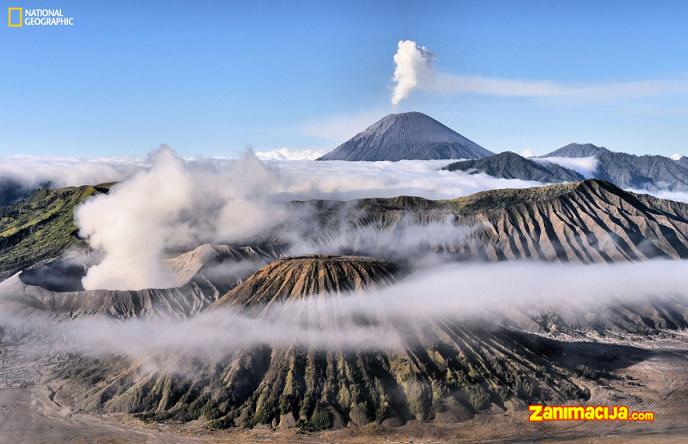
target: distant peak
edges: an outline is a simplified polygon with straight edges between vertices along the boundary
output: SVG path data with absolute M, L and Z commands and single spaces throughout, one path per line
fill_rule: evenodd
M 318 160 L 393 161 L 408 159 L 469 159 L 485 157 L 494 154 L 463 136 L 437 120 L 423 113 L 415 111 L 391 114 L 384 117 L 322 157 Z
M 595 145 L 591 143 L 571 143 L 567 145 L 549 153 L 541 157 L 587 157 L 596 156 L 607 152 L 611 152 L 607 148 Z

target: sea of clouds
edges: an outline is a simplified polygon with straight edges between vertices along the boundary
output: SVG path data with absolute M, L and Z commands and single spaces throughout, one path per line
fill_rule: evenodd
M 52 187 L 117 182 L 108 194 L 93 197 L 76 210 L 76 221 L 80 232 L 103 259 L 90 268 L 83 282 L 85 289 L 133 289 L 173 287 L 179 283 L 163 262 L 168 251 L 208 243 L 241 243 L 282 224 L 294 216 L 288 202 L 318 199 L 347 200 L 376 197 L 416 196 L 432 199 L 450 199 L 496 188 L 522 188 L 543 185 L 538 182 L 497 178 L 482 174 L 441 170 L 450 160 L 381 162 L 314 161 L 310 160 L 261 160 L 249 151 L 240 159 L 202 158 L 184 158 L 165 145 L 144 158 L 113 158 L 93 159 L 14 157 L 11 162 L 0 162 L 0 179 L 9 178 L 31 188 L 47 183 Z M 569 160 L 565 166 L 572 167 L 588 176 L 595 167 L 594 159 Z M 430 227 L 433 233 L 465 235 L 451 226 Z M 406 227 L 410 239 L 421 240 L 428 237 L 427 231 Z M 327 240 L 331 245 L 346 244 L 351 237 L 341 234 Z M 296 252 L 320 251 L 322 246 L 302 245 Z M 359 239 L 370 239 L 382 233 L 355 233 Z M 659 196 L 686 200 L 685 196 L 667 195 L 662 191 Z M 396 242 L 385 238 L 390 245 Z

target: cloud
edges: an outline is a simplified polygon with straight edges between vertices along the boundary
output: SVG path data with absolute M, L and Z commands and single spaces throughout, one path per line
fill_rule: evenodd
M 263 160 L 314 160 L 327 153 L 328 150 L 318 150 L 308 149 L 298 150 L 285 147 L 267 151 L 259 151 L 255 152 L 256 158 Z
M 574 170 L 586 178 L 594 178 L 599 162 L 595 156 L 580 158 L 559 157 L 535 158 L 530 159 L 534 161 L 544 163 L 553 163 L 568 169 Z
M 682 157 L 681 154 L 675 153 L 676 154 L 672 154 L 671 157 L 672 160 L 678 160 Z
M 130 165 L 110 160 L 90 161 L 83 168 L 93 174 L 90 178 L 96 183 L 111 179 L 112 171 L 119 172 L 121 180 L 108 194 L 94 197 L 77 209 L 76 218 L 81 234 L 86 237 L 91 247 L 102 255 L 102 261 L 90 268 L 84 282 L 84 288 L 133 289 L 176 286 L 180 283 L 164 264 L 164 259 L 172 253 L 193 248 L 202 243 L 237 243 L 255 239 L 277 225 L 302 216 L 294 213 L 289 201 L 314 199 L 349 200 L 376 197 L 416 196 L 432 199 L 451 199 L 495 188 L 522 188 L 543 185 L 538 182 L 497 178 L 486 175 L 440 170 L 451 160 L 428 161 L 368 162 L 285 160 L 262 161 L 249 154 L 241 159 L 183 159 L 168 148 L 163 148 L 147 159 L 138 159 Z M 388 243 L 414 250 L 433 234 L 416 227 L 399 225 L 398 237 L 391 239 L 381 232 L 345 231 L 322 237 L 316 242 L 297 237 L 295 252 L 315 251 L 334 252 L 348 245 L 365 243 L 381 255 L 390 254 L 383 248 Z M 596 159 L 549 159 L 589 176 L 596 166 Z M 65 165 L 56 163 L 50 174 L 59 178 L 61 169 L 81 171 L 73 159 Z M 652 193 L 663 198 L 686 201 L 686 196 L 659 190 Z M 438 234 L 445 228 L 457 235 L 462 235 L 451 227 L 440 224 Z M 49 164 L 48 160 L 31 159 L 28 164 Z M 126 165 L 122 172 L 113 167 Z M 75 175 L 71 180 L 78 180 L 81 176 Z M 15 170 L 20 173 L 22 169 L 15 165 Z M 99 168 L 90 170 L 93 163 Z M 384 245 L 375 240 L 384 239 Z
M 421 89 L 446 94 L 476 94 L 500 96 L 543 98 L 554 98 L 605 99 L 643 97 L 676 94 L 688 94 L 688 79 L 668 80 L 646 80 L 624 81 L 584 84 L 567 84 L 545 80 L 523 80 L 491 77 L 476 75 L 463 75 L 447 73 L 439 73 L 433 77 L 433 81 L 420 84 Z
M 430 50 L 411 40 L 399 41 L 397 51 L 394 56 L 395 66 L 393 81 L 395 85 L 392 96 L 392 104 L 395 106 L 408 97 L 414 89 L 443 94 L 476 94 L 506 97 L 559 98 L 593 100 L 644 97 L 679 94 L 688 94 L 688 78 L 682 77 L 671 79 L 648 79 L 590 83 L 565 83 L 547 80 L 514 79 L 470 74 L 436 71 L 434 66 L 435 56 Z
M 391 99 L 392 105 L 396 106 L 410 95 L 410 93 L 420 85 L 424 85 L 431 84 L 433 79 L 433 67 L 434 55 L 426 48 L 411 40 L 403 40 L 398 42 L 398 47 L 394 57 L 395 68 L 393 78 L 394 87 Z
M 280 171 L 282 179 L 280 192 L 284 199 L 297 200 L 320 199 L 347 200 L 375 197 L 417 196 L 432 199 L 450 199 L 490 189 L 501 188 L 522 188 L 540 185 L 540 182 L 497 178 L 483 174 L 473 174 L 440 170 L 453 160 L 433 160 L 429 161 L 403 160 L 396 162 L 368 162 L 330 161 L 324 162 L 302 161 L 284 161 L 264 162 Z
M 437 170 L 450 161 L 355 162 L 273 161 L 262 162 L 249 153 L 241 160 L 184 160 L 167 147 L 163 147 L 150 157 L 151 167 L 113 186 L 108 194 L 96 196 L 80 206 L 76 212 L 76 221 L 80 231 L 93 249 L 103 254 L 101 262 L 89 268 L 83 283 L 84 289 L 134 289 L 175 287 L 181 283 L 165 264 L 164 259 L 169 252 L 193 248 L 202 243 L 235 243 L 253 240 L 278 224 L 303 217 L 298 211 L 286 205 L 291 200 L 330 199 L 346 200 L 370 197 L 392 197 L 402 195 L 413 195 L 431 198 L 453 198 L 492 188 L 535 186 L 537 182 L 501 179 L 479 174 L 474 175 Z M 332 251 L 356 239 L 376 245 L 372 238 L 380 234 L 356 231 L 323 238 L 311 248 L 320 251 Z M 401 227 L 407 243 L 396 239 L 393 244 L 411 249 L 433 238 L 428 233 L 409 227 Z M 305 242 L 299 235 L 291 240 L 300 245 Z M 464 235 L 448 225 L 447 230 Z M 439 233 L 443 232 L 435 225 L 431 225 Z
M 664 190 L 660 189 L 651 191 L 640 189 L 629 189 L 627 190 L 639 194 L 649 194 L 658 198 L 663 199 L 675 201 L 688 203 L 688 192 L 674 191 Z
M 21 155 L 15 156 L 0 157 L 0 194 L 2 194 L 2 184 L 16 188 L 15 192 L 18 197 L 40 187 L 60 188 L 69 186 L 94 185 L 101 183 L 118 181 L 128 177 L 145 168 L 144 159 L 132 157 L 85 158 L 45 157 Z M 2 204 L 2 196 L 0 196 L 0 204 Z
M 163 353 L 183 352 L 192 357 L 221 358 L 234 351 L 261 345 L 276 347 L 296 345 L 326 349 L 368 350 L 397 348 L 407 340 L 398 326 L 414 325 L 420 329 L 430 327 L 434 321 L 455 320 L 470 328 L 470 322 L 490 323 L 496 327 L 506 318 L 512 327 L 525 329 L 533 327 L 530 317 L 554 311 L 564 316 L 579 315 L 582 323 L 589 323 L 607 308 L 622 304 L 627 307 L 646 301 L 669 300 L 673 305 L 687 303 L 688 262 L 655 260 L 635 263 L 582 265 L 525 262 L 486 264 L 447 264 L 420 270 L 393 286 L 328 297 L 315 296 L 287 303 L 273 303 L 263 309 L 259 317 L 228 305 L 216 310 L 208 310 L 188 319 L 115 320 L 97 317 L 58 321 L 42 316 L 39 322 L 18 317 L 8 310 L 0 311 L 0 324 L 34 334 L 38 350 L 76 352 L 98 357 L 115 354 L 137 359 L 147 359 Z M 425 341 L 436 336 L 427 335 Z

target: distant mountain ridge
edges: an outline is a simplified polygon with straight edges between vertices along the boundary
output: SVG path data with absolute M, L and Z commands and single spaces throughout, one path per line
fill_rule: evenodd
M 572 143 L 543 156 L 544 159 L 556 157 L 578 158 L 595 156 L 598 162 L 597 168 L 594 177 L 598 179 L 609 181 L 622 188 L 643 189 L 649 190 L 664 189 L 673 191 L 688 190 L 688 167 L 683 165 L 688 162 L 675 161 L 667 157 L 656 155 L 634 155 L 621 152 L 615 152 L 603 147 L 596 146 L 592 144 L 578 144 Z
M 578 143 L 571 143 L 567 145 L 551 152 L 541 157 L 575 157 L 575 158 L 596 156 L 606 152 L 611 152 L 606 148 L 597 146 L 591 143 L 580 144 Z
M 379 161 L 447 159 L 476 159 L 486 157 L 494 154 L 434 119 L 420 112 L 409 112 L 388 115 L 342 144 L 317 160 Z
M 515 153 L 507 151 L 496 155 L 480 159 L 455 162 L 443 168 L 450 171 L 482 172 L 491 176 L 510 179 L 515 179 L 528 180 L 549 183 L 579 181 L 585 179 L 581 174 L 553 163 L 545 162 L 537 162 L 525 158 Z
M 678 160 L 659 155 L 636 155 L 613 151 L 590 143 L 582 144 L 572 143 L 539 157 L 528 159 L 511 152 L 505 152 L 477 160 L 463 161 L 448 165 L 445 170 L 456 171 L 481 172 L 498 178 L 530 180 L 546 183 L 578 181 L 584 178 L 581 172 L 574 171 L 570 162 L 563 162 L 564 159 L 589 159 L 593 161 L 594 171 L 584 173 L 586 177 L 607 181 L 625 189 L 655 191 L 659 190 L 678 191 L 688 191 L 688 157 L 683 157 Z

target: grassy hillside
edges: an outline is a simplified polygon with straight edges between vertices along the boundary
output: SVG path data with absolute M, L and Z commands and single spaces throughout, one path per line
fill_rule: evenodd
M 69 247 L 80 245 L 83 241 L 78 238 L 73 216 L 75 208 L 92 195 L 105 192 L 109 189 L 109 185 L 71 187 L 53 190 L 41 189 L 29 197 L 9 206 L 0 207 L 0 278 L 4 278 L 35 263 L 58 256 Z

